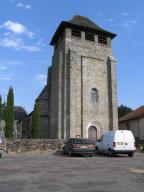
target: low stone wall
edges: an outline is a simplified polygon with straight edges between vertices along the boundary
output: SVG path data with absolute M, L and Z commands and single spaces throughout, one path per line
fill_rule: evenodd
M 5 152 L 9 154 L 15 154 L 32 153 L 48 153 L 52 152 L 61 151 L 62 149 L 63 144 L 63 140 L 53 139 L 29 139 L 13 140 L 7 139 L 4 148 L 5 148 Z

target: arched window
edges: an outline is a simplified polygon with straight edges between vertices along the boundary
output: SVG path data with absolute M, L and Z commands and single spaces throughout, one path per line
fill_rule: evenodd
M 96 88 L 92 88 L 91 93 L 91 101 L 92 103 L 96 103 L 99 102 L 99 94 L 97 89 Z

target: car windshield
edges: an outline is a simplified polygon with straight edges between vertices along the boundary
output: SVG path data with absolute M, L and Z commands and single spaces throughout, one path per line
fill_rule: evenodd
M 77 144 L 92 144 L 94 143 L 90 140 L 86 139 L 76 139 L 72 141 L 72 143 Z

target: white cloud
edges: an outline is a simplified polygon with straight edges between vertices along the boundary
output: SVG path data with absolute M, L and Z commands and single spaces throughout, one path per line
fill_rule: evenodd
M 6 32 L 2 35 L 6 36 L 10 36 L 11 34 L 11 32 Z
M 112 18 L 108 18 L 110 19 L 106 19 L 106 22 L 111 22 L 111 23 L 115 20 Z
M 7 68 L 7 66 L 0 65 L 0 71 L 8 69 Z
M 128 12 L 124 12 L 120 15 L 124 16 L 128 16 L 130 14 Z
M 37 52 L 42 51 L 42 48 L 45 47 L 45 43 L 44 43 L 42 38 L 41 38 L 34 43 L 29 41 L 34 39 L 35 38 L 34 36 L 35 34 L 27 29 L 27 27 L 20 23 L 7 20 L 6 22 L 1 25 L 0 24 L 0 28 L 4 30 L 3 36 L 4 37 L 0 39 L 0 46 L 1 46 L 14 49 L 17 50 L 24 50 L 33 52 Z M 27 36 L 21 36 L 25 34 Z M 28 39 L 31 38 L 33 39 Z
M 7 81 L 13 80 L 14 74 L 0 74 L 0 80 Z
M 31 45 L 32 46 L 24 45 L 23 44 L 22 49 L 28 50 L 26 51 L 37 52 L 42 51 L 40 47 Z
M 14 67 L 15 65 L 15 67 L 23 65 L 24 63 L 20 61 L 16 60 L 0 60 L 0 80 L 7 81 L 13 80 L 13 79 L 15 75 L 13 73 L 9 73 L 9 71 L 11 71 Z
M 34 36 L 34 33 L 30 31 L 27 30 L 25 33 L 27 35 L 31 38 Z
M 17 22 L 12 22 L 14 21 L 7 20 L 5 23 L 0 26 L 2 28 L 4 28 L 16 34 L 25 34 L 30 37 L 33 37 L 34 35 L 34 33 L 30 31 L 22 24 Z
M 132 25 L 133 24 L 136 24 L 136 20 L 132 19 L 134 20 L 131 20 Z
M 36 44 L 39 46 L 45 47 L 46 45 L 43 41 L 43 39 L 41 37 L 37 42 Z
M 3 25 L 3 27 L 15 33 L 24 33 L 26 31 L 26 27 L 23 25 L 19 23 L 10 21 L 9 19 L 8 21 L 6 21 Z
M 8 48 L 12 48 L 16 50 L 24 50 L 34 52 L 38 52 L 43 50 L 38 46 L 36 45 L 28 45 L 23 42 L 22 39 L 18 38 L 5 38 L 1 40 L 0 41 L 0 46 L 6 47 Z
M 31 9 L 31 5 L 26 4 L 25 7 L 25 9 Z
M 27 10 L 31 9 L 31 5 L 27 4 L 19 3 L 17 3 L 16 7 L 19 8 L 26 9 Z
M 0 60 L 0 66 L 22 66 L 24 63 L 20 61 L 16 60 Z
M 6 65 L 15 66 L 22 66 L 24 63 L 20 61 L 16 60 L 13 60 L 9 61 L 3 61 L 8 64 Z
M 126 21 L 123 23 L 123 27 L 128 28 L 132 27 L 137 23 L 136 20 L 132 19 L 133 20 Z
M 37 74 L 36 79 L 36 81 L 40 83 L 42 85 L 46 84 L 47 78 L 48 77 L 44 74 L 41 73 Z
M 14 49 L 18 50 L 20 46 L 20 40 L 18 38 L 14 40 L 9 38 L 5 38 L 0 41 L 0 45 L 6 47 L 10 48 L 14 48 Z
M 135 19 L 131 19 L 127 18 L 128 19 L 123 19 L 123 21 L 117 22 L 113 22 L 111 21 L 110 25 L 111 23 L 111 27 L 115 27 L 120 28 L 131 29 L 129 30 L 133 29 L 137 24 L 139 22 Z

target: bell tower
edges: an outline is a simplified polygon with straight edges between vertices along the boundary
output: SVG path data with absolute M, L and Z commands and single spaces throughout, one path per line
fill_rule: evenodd
M 117 106 L 116 72 L 116 61 L 113 56 L 111 43 L 116 34 L 110 32 L 103 29 L 90 20 L 88 18 L 76 15 L 69 21 L 62 21 L 56 31 L 50 43 L 54 46 L 54 54 L 53 54 L 51 71 L 49 97 L 49 138 L 61 138 L 63 139 L 73 137 L 91 137 L 97 139 L 104 132 L 110 130 L 118 129 Z

